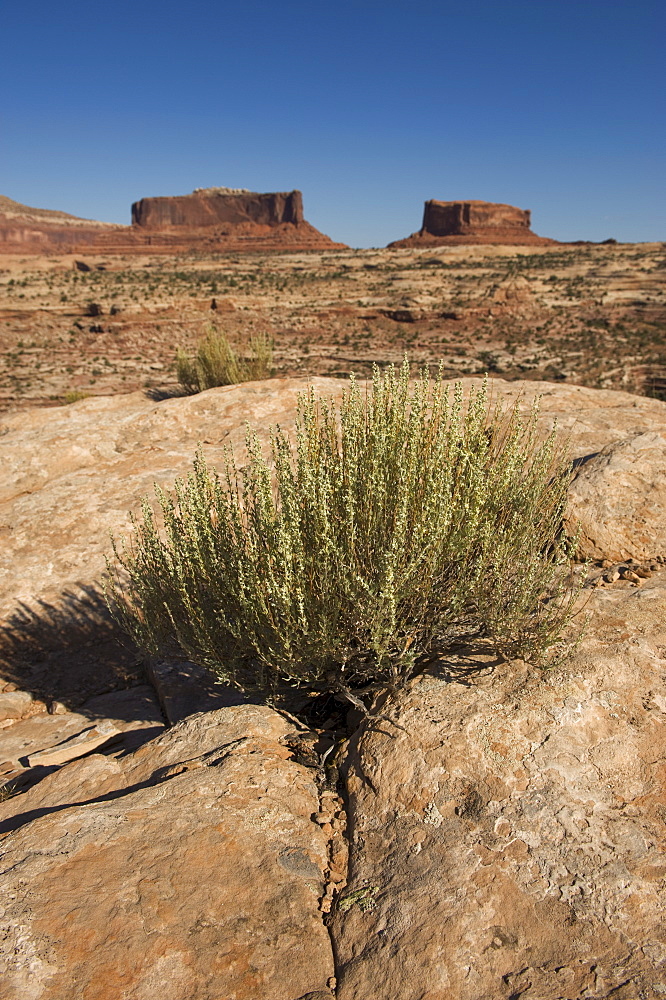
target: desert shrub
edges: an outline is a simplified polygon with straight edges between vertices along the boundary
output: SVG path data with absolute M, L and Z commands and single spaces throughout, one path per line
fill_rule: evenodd
M 177 350 L 176 367 L 178 382 L 190 393 L 196 393 L 210 388 L 265 378 L 271 374 L 273 343 L 268 336 L 260 334 L 250 338 L 246 357 L 242 357 L 235 352 L 224 333 L 212 327 L 199 344 L 195 355 L 192 359 L 182 350 Z
M 75 389 L 66 391 L 63 396 L 63 404 L 70 404 L 88 398 L 90 394 L 84 391 Z
M 156 488 L 156 506 L 145 500 L 131 541 L 114 542 L 108 598 L 114 615 L 140 646 L 153 653 L 180 653 L 205 665 L 226 682 L 244 686 L 282 681 L 333 690 L 405 678 L 423 654 L 475 633 L 486 636 L 501 655 L 547 660 L 559 643 L 573 605 L 563 577 L 570 547 L 560 530 L 570 474 L 562 445 L 554 433 L 544 438 L 538 433 L 536 405 L 528 416 L 490 406 L 486 387 L 471 391 L 465 404 L 460 383 L 450 392 L 440 376 L 432 382 L 425 373 L 411 384 L 407 363 L 400 372 L 375 373 L 371 391 L 363 392 L 352 377 L 339 408 L 311 390 L 300 397 L 293 444 L 282 430 L 273 430 L 269 463 L 256 436 L 248 435 L 249 463 L 239 472 L 230 453 L 221 474 L 209 470 L 200 451 L 186 480 L 177 480 L 172 495 Z

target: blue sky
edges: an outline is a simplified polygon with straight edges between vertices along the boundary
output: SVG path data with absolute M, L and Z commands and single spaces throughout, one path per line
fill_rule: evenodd
M 225 185 L 262 191 L 302 189 L 307 220 L 334 238 L 355 246 L 382 246 L 419 228 L 425 199 L 485 199 L 531 208 L 535 232 L 560 239 L 666 240 L 665 11 L 663 0 L 523 0 L 451 2 L 363 0 L 208 3 L 197 0 L 117 0 L 103 5 L 81 0 L 25 0 L 0 6 L 0 193 L 30 205 L 63 210 L 86 217 L 129 223 L 131 202 L 145 196 L 184 194 L 199 186 Z

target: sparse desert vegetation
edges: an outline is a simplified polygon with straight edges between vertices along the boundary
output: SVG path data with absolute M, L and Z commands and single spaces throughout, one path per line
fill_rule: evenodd
M 666 246 L 659 244 L 528 247 L 476 246 L 391 250 L 337 250 L 294 253 L 124 257 L 111 256 L 87 259 L 87 272 L 76 269 L 74 256 L 0 257 L 0 407 L 60 404 L 69 391 L 104 394 L 177 386 L 174 356 L 178 344 L 191 356 L 212 319 L 237 349 L 259 333 L 275 339 L 275 374 L 370 375 L 373 364 L 399 363 L 406 350 L 415 363 L 435 364 L 442 358 L 447 378 L 485 372 L 504 378 L 541 379 L 660 395 L 666 390 Z
M 255 334 L 250 339 L 244 350 L 235 351 L 223 331 L 212 325 L 206 335 L 201 339 L 193 356 L 189 356 L 184 350 L 178 349 L 176 356 L 176 372 L 179 384 L 189 393 L 196 393 L 206 389 L 269 377 L 272 371 L 273 344 L 271 339 L 264 334 Z

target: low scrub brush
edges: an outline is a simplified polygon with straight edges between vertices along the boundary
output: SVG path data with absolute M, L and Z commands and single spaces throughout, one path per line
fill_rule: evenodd
M 271 374 L 273 343 L 268 336 L 260 334 L 250 338 L 246 357 L 240 356 L 235 352 L 224 333 L 213 327 L 200 342 L 194 357 L 190 357 L 179 348 L 176 358 L 176 370 L 178 381 L 187 392 L 193 394 L 210 388 L 266 378 Z
M 486 386 L 470 390 L 466 403 L 460 383 L 451 392 L 440 377 L 431 381 L 426 373 L 412 383 L 407 362 L 400 371 L 375 372 L 371 389 L 364 392 L 352 378 L 339 407 L 310 390 L 300 397 L 293 441 L 280 429 L 273 430 L 268 461 L 256 437 L 248 433 L 249 463 L 239 473 L 231 452 L 221 473 L 209 470 L 200 451 L 186 480 L 177 480 L 172 495 L 156 488 L 156 505 L 145 500 L 131 540 L 115 542 L 108 596 L 114 615 L 140 646 L 154 654 L 180 654 L 205 665 L 228 684 L 271 686 L 283 681 L 316 689 L 346 690 L 376 682 L 396 683 L 408 676 L 425 652 L 444 649 L 469 634 L 485 635 L 500 655 L 548 662 L 571 616 L 574 598 L 564 585 L 571 546 L 560 530 L 571 473 L 556 432 L 544 438 L 537 430 L 537 404 L 527 416 L 490 406 Z

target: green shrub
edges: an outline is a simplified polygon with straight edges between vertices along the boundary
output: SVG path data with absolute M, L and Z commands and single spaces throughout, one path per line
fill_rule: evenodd
M 256 335 L 250 338 L 247 357 L 241 357 L 234 351 L 224 333 L 212 327 L 200 342 L 193 359 L 179 348 L 176 358 L 177 377 L 180 384 L 190 393 L 196 393 L 210 388 L 259 379 L 268 378 L 271 372 L 273 344 L 271 339 L 265 335 Z
M 309 392 L 300 397 L 294 446 L 280 429 L 272 431 L 271 462 L 265 461 L 257 438 L 248 433 L 249 464 L 239 474 L 230 453 L 222 475 L 209 471 L 200 452 L 186 481 L 177 480 L 172 497 L 156 487 L 157 507 L 145 500 L 131 542 L 115 542 L 108 597 L 114 615 L 141 647 L 153 653 L 180 653 L 203 664 L 225 681 L 242 687 L 287 682 L 332 690 L 405 678 L 422 655 L 473 634 L 486 635 L 499 654 L 547 661 L 571 616 L 573 598 L 564 585 L 570 545 L 559 531 L 571 472 L 555 433 L 544 439 L 538 434 L 536 405 L 527 417 L 490 407 L 485 384 L 464 402 L 460 383 L 451 396 L 440 375 L 433 383 L 425 373 L 412 384 L 406 362 L 400 372 L 375 373 L 371 392 L 364 393 L 352 378 L 340 407 Z
M 83 399 L 89 398 L 90 394 L 84 391 L 78 390 L 68 390 L 63 397 L 63 402 L 68 405 Z

